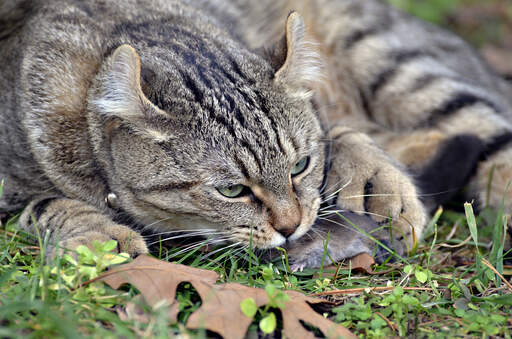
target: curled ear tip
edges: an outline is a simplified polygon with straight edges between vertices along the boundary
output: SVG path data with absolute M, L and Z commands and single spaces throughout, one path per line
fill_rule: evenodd
M 138 55 L 136 51 L 131 45 L 127 44 L 123 44 L 116 48 L 116 49 L 113 54 L 115 60 L 119 57 L 127 57 L 138 58 Z
M 288 16 L 288 20 L 302 20 L 302 18 L 300 14 L 296 11 L 291 11 Z
M 127 44 L 123 44 L 118 47 L 117 47 L 116 51 L 126 51 L 135 52 L 135 50 L 131 45 Z
M 298 12 L 294 11 L 292 11 L 288 16 L 287 21 L 287 25 L 290 26 L 303 26 L 304 24 L 303 18 L 302 17 Z

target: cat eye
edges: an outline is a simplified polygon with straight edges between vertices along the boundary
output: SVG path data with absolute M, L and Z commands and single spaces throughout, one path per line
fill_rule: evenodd
M 291 174 L 291 176 L 295 176 L 301 173 L 306 169 L 309 162 L 309 157 L 307 156 L 299 160 L 292 168 L 290 172 Z
M 246 192 L 246 188 L 249 189 L 245 186 L 240 184 L 235 184 L 237 185 L 233 185 L 224 187 L 218 187 L 217 189 L 219 193 L 220 193 L 226 197 L 231 198 L 235 198 L 245 194 Z

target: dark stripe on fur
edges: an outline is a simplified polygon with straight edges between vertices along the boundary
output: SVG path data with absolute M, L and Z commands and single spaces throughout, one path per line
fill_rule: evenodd
M 433 210 L 440 205 L 450 200 L 467 182 L 472 175 L 480 158 L 486 147 L 481 139 L 473 135 L 465 134 L 461 134 L 453 137 L 445 141 L 439 148 L 435 156 L 416 176 L 417 183 L 422 194 L 421 198 L 428 209 Z
M 364 29 L 358 30 L 354 32 L 346 39 L 345 38 L 345 43 L 344 45 L 345 49 L 349 49 L 353 47 L 359 42 L 366 38 L 367 37 L 378 33 L 381 31 L 379 27 L 372 27 Z
M 487 99 L 479 96 L 475 94 L 468 92 L 459 92 L 454 95 L 444 103 L 438 108 L 434 110 L 429 114 L 428 123 L 430 126 L 436 122 L 441 118 L 457 112 L 458 111 L 464 108 L 470 107 L 478 104 L 482 104 L 487 106 L 493 110 L 497 113 L 500 113 L 500 110 L 494 103 Z
M 426 57 L 431 57 L 434 55 L 433 54 L 423 50 L 417 49 L 412 49 L 410 50 L 401 50 L 394 52 L 393 53 L 393 57 L 396 63 L 400 65 L 401 64 L 417 58 Z
M 349 35 L 344 41 L 344 48 L 348 50 L 354 47 L 359 43 L 368 37 L 378 34 L 380 34 L 390 30 L 394 22 L 388 12 L 381 12 L 382 16 L 378 19 L 380 19 L 374 26 L 356 30 Z
M 397 74 L 399 67 L 408 62 L 418 58 L 422 58 L 428 56 L 432 56 L 431 54 L 425 51 L 419 50 L 402 50 L 392 52 L 390 56 L 394 61 L 392 66 L 386 69 L 377 75 L 374 81 L 369 85 L 370 92 L 372 96 L 376 96 L 380 89 L 386 86 Z
M 373 121 L 373 113 L 370 106 L 369 99 L 368 99 L 366 94 L 363 89 L 359 89 L 359 92 L 363 111 L 369 120 Z
M 189 189 L 200 184 L 200 182 L 194 181 L 192 182 L 188 182 L 170 183 L 162 185 L 156 185 L 148 187 L 142 188 L 130 188 L 130 190 L 134 193 L 142 193 L 163 192 L 175 190 L 180 190 Z
M 258 101 L 258 103 L 255 103 L 255 107 L 259 107 L 265 115 L 265 117 L 269 119 L 271 128 L 275 136 L 277 143 L 278 149 L 283 155 L 287 155 L 286 154 L 285 148 L 278 132 L 279 130 L 278 125 L 275 120 L 273 116 L 269 114 L 270 110 L 270 106 L 265 98 L 259 91 L 255 91 Z M 294 141 L 289 135 L 288 137 L 292 142 L 295 145 Z
M 509 147 L 512 143 L 512 131 L 508 131 L 494 137 L 490 140 L 485 143 L 485 148 L 484 152 L 480 155 L 480 161 L 483 161 L 502 150 Z
M 369 201 L 373 192 L 373 183 L 371 182 L 371 178 L 369 181 L 367 181 L 364 187 L 364 193 L 363 202 L 364 210 L 366 211 L 370 211 Z
M 443 77 L 433 74 L 427 74 L 421 76 L 415 80 L 413 86 L 410 88 L 409 93 L 414 93 L 419 91 L 422 90 L 427 87 L 431 84 L 439 79 L 442 79 Z
M 389 68 L 378 74 L 374 81 L 371 83 L 369 87 L 371 95 L 375 97 L 380 89 L 386 85 L 395 75 L 397 70 L 395 65 L 391 68 Z
M 48 206 L 55 200 L 59 198 L 54 197 L 50 197 L 42 200 L 36 203 L 32 208 L 32 213 L 35 219 L 38 220 L 45 211 Z
M 234 160 L 235 160 L 240 170 L 245 177 L 245 178 L 249 179 L 250 177 L 248 170 L 243 161 L 235 154 L 234 156 Z
M 241 144 L 242 147 L 246 148 L 253 157 L 256 164 L 257 164 L 259 171 L 260 174 L 264 173 L 263 172 L 263 165 L 261 160 L 257 155 L 256 151 L 252 148 L 250 144 L 244 140 L 240 140 Z

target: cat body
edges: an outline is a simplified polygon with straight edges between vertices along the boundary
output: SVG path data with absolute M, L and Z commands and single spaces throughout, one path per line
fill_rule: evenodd
M 230 242 L 244 246 L 251 240 L 258 248 L 270 248 L 299 240 L 316 221 L 322 201 L 332 211 L 368 213 L 376 223 L 394 222 L 397 236 L 409 245 L 420 235 L 426 220 L 425 210 L 433 208 L 470 180 L 475 194 L 483 200 L 489 172 L 494 168 L 496 179 L 490 203 L 497 206 L 505 190 L 501 181 L 512 179 L 510 152 L 510 87 L 493 73 L 465 43 L 451 34 L 417 20 L 376 1 L 295 1 L 285 2 L 144 0 L 127 2 L 54 0 L 50 1 L 18 1 L 0 5 L 0 116 L 0 177 L 5 179 L 4 195 L 0 198 L 0 212 L 25 208 L 19 224 L 33 232 L 35 219 L 39 228 L 51 232 L 51 241 L 70 248 L 96 240 L 117 239 L 122 249 L 134 255 L 148 251 L 137 227 L 159 232 L 191 231 L 214 238 L 213 243 Z M 297 266 L 311 265 L 302 258 L 297 255 Z M 421 203 L 418 191 L 429 193 Z

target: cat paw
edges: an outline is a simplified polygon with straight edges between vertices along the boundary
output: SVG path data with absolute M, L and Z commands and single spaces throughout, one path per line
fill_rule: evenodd
M 382 225 L 390 222 L 395 232 L 400 234 L 393 234 L 393 238 L 401 238 L 405 239 L 410 250 L 415 238 L 419 239 L 427 218 L 425 208 L 419 199 L 417 190 L 410 177 L 398 165 L 373 143 L 369 137 L 363 134 L 340 128 L 336 128 L 330 133 L 333 140 L 333 159 L 327 187 L 332 191 L 340 190 L 336 196 L 336 203 L 339 208 L 370 216 L 373 220 Z
M 64 240 L 59 243 L 60 253 L 62 253 L 62 249 L 74 251 L 78 246 L 83 245 L 92 249 L 93 249 L 93 241 L 105 242 L 116 239 L 117 243 L 116 253 L 128 253 L 131 257 L 135 257 L 141 254 L 148 253 L 148 249 L 144 240 L 140 234 L 125 226 L 119 225 L 112 225 L 101 231 L 89 231 L 82 234 Z M 50 250 L 50 256 L 54 258 L 57 254 L 57 249 L 54 245 Z
M 130 228 L 126 226 L 116 224 L 109 227 L 106 231 L 112 238 L 118 242 L 118 251 L 128 253 L 131 257 L 135 257 L 141 254 L 148 253 L 148 248 L 141 234 L 138 233 Z

